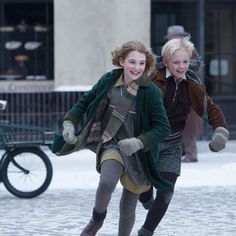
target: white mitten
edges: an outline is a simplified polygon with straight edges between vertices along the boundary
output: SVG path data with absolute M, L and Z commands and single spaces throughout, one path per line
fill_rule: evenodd
M 214 132 L 212 138 L 211 142 L 209 144 L 210 150 L 214 152 L 217 152 L 225 148 L 226 143 L 228 140 L 229 134 L 228 130 L 223 127 L 217 127 Z
M 143 144 L 141 140 L 136 138 L 128 138 L 123 140 L 122 140 L 118 142 L 118 144 L 122 153 L 123 153 L 127 156 L 129 156 L 136 152 L 144 147 Z
M 63 123 L 63 137 L 65 141 L 66 142 L 70 144 L 72 144 L 76 143 L 77 139 L 74 133 L 75 131 L 75 130 L 74 126 L 72 122 L 68 120 L 65 120 Z

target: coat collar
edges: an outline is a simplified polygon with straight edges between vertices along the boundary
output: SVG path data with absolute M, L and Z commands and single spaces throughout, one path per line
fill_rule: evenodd
M 114 84 L 118 85 L 121 85 L 122 81 L 120 81 L 121 79 L 121 77 L 123 73 L 123 69 L 119 68 L 121 69 L 115 69 L 111 72 L 115 75 L 116 79 L 116 83 Z M 151 80 L 145 73 L 140 79 L 140 86 L 144 87 L 148 87 L 150 84 Z

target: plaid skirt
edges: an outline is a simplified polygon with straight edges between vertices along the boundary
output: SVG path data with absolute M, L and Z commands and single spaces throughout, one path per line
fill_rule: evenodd
M 158 170 L 161 172 L 171 172 L 176 174 L 179 175 L 181 174 L 181 168 L 182 148 L 182 140 L 179 136 L 179 138 L 171 140 L 167 140 L 160 144 L 160 148 L 159 159 L 157 164 L 158 166 Z

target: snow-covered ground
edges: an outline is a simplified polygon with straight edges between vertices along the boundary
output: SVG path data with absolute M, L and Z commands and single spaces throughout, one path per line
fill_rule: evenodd
M 181 176 L 178 180 L 176 187 L 187 187 L 210 186 L 236 186 L 236 141 L 229 141 L 226 148 L 220 152 L 216 153 L 211 152 L 208 147 L 208 142 L 204 141 L 198 141 L 199 158 L 199 162 L 195 163 L 183 163 Z M 87 189 L 92 188 L 96 188 L 99 176 L 95 169 L 95 154 L 88 150 L 80 150 L 82 151 L 61 157 L 55 156 L 51 158 L 54 166 L 54 175 L 53 180 L 50 186 L 50 189 L 71 188 L 69 189 L 80 188 Z
M 95 169 L 95 155 L 86 149 L 67 156 L 59 157 L 51 153 L 50 150 L 45 150 L 52 162 L 54 172 L 53 179 L 47 191 L 37 198 L 27 200 L 16 198 L 6 191 L 3 185 L 0 186 L 0 199 L 1 203 L 0 212 L 1 217 L 0 224 L 0 234 L 4 236 L 36 236 L 40 235 L 69 236 L 78 235 L 90 218 L 94 202 L 94 197 L 99 177 Z M 198 141 L 199 158 L 199 162 L 195 163 L 182 163 L 182 175 L 177 182 L 175 194 L 166 215 L 156 231 L 155 235 L 162 236 L 236 236 L 236 196 L 236 141 L 228 141 L 226 149 L 218 153 L 212 153 L 208 148 L 208 142 L 204 141 Z M 118 211 L 119 200 L 121 192 L 120 184 L 115 191 L 108 209 L 108 214 L 105 222 L 103 228 L 99 231 L 98 236 L 113 236 L 117 235 Z M 136 222 L 131 236 L 137 236 L 137 232 L 145 219 L 146 211 L 138 203 Z

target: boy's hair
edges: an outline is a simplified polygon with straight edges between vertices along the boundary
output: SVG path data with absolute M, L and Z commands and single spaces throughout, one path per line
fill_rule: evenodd
M 120 67 L 122 67 L 120 64 L 120 58 L 121 58 L 125 59 L 128 54 L 133 51 L 137 51 L 141 53 L 145 54 L 146 58 L 146 62 L 145 73 L 149 75 L 150 75 L 155 72 L 156 68 L 156 56 L 152 51 L 152 50 L 144 46 L 145 45 L 138 41 L 130 41 L 126 43 L 125 43 L 111 52 L 112 56 L 112 61 L 113 65 Z
M 161 53 L 163 58 L 167 60 L 169 60 L 173 54 L 174 53 L 178 50 L 182 50 L 183 49 L 189 54 L 189 58 L 193 57 L 192 56 L 193 50 L 195 49 L 194 44 L 190 41 L 188 37 L 183 37 L 185 38 L 178 38 L 170 40 L 166 43 L 165 44 L 162 48 L 162 52 Z

